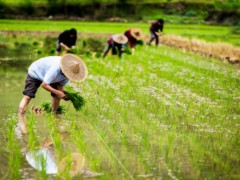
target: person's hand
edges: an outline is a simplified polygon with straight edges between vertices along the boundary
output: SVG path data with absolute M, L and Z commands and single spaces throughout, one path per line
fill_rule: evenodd
M 132 48 L 131 51 L 132 54 L 136 53 L 135 52 L 135 48 Z
M 66 95 L 65 96 L 64 92 L 60 91 L 58 91 L 57 96 L 61 99 L 67 100 L 68 99 Z
M 65 46 L 65 49 L 67 52 L 72 51 L 70 50 L 72 49 L 67 46 Z
M 70 49 L 66 51 L 68 52 L 66 53 L 72 53 L 72 50 Z

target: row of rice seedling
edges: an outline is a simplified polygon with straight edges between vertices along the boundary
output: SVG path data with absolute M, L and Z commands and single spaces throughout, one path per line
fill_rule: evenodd
M 95 176 L 94 172 L 102 173 L 98 179 L 125 179 L 148 178 L 183 178 L 190 179 L 238 177 L 239 161 L 238 143 L 239 127 L 239 77 L 239 71 L 236 67 L 220 62 L 213 58 L 204 57 L 165 46 L 153 47 L 142 46 L 137 48 L 134 54 L 130 55 L 124 54 L 122 59 L 115 57 L 108 57 L 104 59 L 92 57 L 83 57 L 90 73 L 87 79 L 83 84 L 75 84 L 74 88 L 80 91 L 86 101 L 85 106 L 77 113 L 70 102 L 63 102 L 63 105 L 70 107 L 64 115 L 57 117 L 50 115 L 28 115 L 27 122 L 29 133 L 26 140 L 28 151 L 38 150 L 42 141 L 46 138 L 50 140 L 55 151 L 56 161 L 60 163 L 62 158 L 67 157 L 71 163 L 71 154 L 77 152 L 82 154 L 85 158 L 84 172 L 88 169 L 89 176 Z M 61 173 L 57 174 L 58 177 L 63 176 L 68 180 L 72 177 L 68 167 Z M 52 176 L 46 174 L 46 168 L 41 173 L 36 173 L 35 177 L 45 179 Z M 61 134 L 66 131 L 70 134 L 63 140 Z M 83 177 L 85 173 L 78 172 L 75 177 Z M 12 176 L 20 177 L 21 175 L 11 172 Z M 20 153 L 14 153 L 20 159 Z M 21 169 L 21 164 L 16 168 Z M 43 91 L 42 97 L 46 97 Z M 16 148 L 20 152 L 20 147 Z
M 138 159 L 139 169 L 136 166 L 135 171 L 130 168 L 130 173 L 136 176 L 159 176 L 186 177 L 191 178 L 196 177 L 194 171 L 201 172 L 197 175 L 198 179 L 205 176 L 210 177 L 225 176 L 221 172 L 215 169 L 214 164 L 219 164 L 217 169 L 221 169 L 229 175 L 233 156 L 237 157 L 238 153 L 235 150 L 231 158 L 227 160 L 223 158 L 230 152 L 229 146 L 236 148 L 235 144 L 238 132 L 236 126 L 233 129 L 232 125 L 237 122 L 232 116 L 238 117 L 238 111 L 234 115 L 229 113 L 232 106 L 230 105 L 232 96 L 237 97 L 239 96 L 236 85 L 238 78 L 233 76 L 239 72 L 233 67 L 221 64 L 213 59 L 209 62 L 207 58 L 175 50 L 162 46 L 158 48 L 150 48 L 144 47 L 131 57 L 125 56 L 122 60 L 112 59 L 108 58 L 103 62 L 98 59 L 89 59 L 89 66 L 91 74 L 88 80 L 82 87 L 82 91 L 89 91 L 86 95 L 88 101 L 86 111 L 83 113 L 93 114 L 89 120 L 95 126 L 97 131 L 115 154 L 120 153 L 119 144 L 127 150 L 132 159 Z M 161 168 L 157 166 L 159 158 L 162 158 L 163 164 L 165 163 L 165 172 L 161 174 Z M 119 160 L 127 167 L 131 167 L 124 157 L 118 156 Z M 217 154 L 224 141 L 229 145 L 224 147 L 224 152 L 221 151 L 222 157 Z M 183 162 L 188 158 L 187 164 L 185 168 Z M 218 89 L 222 90 L 221 94 L 217 95 Z M 170 60 L 167 56 L 174 56 Z M 193 61 L 200 63 L 194 65 Z M 223 69 L 220 73 L 217 69 Z M 141 158 L 136 154 L 142 154 Z M 232 170 L 236 173 L 236 167 Z M 131 151 L 134 146 L 135 152 Z M 206 160 L 207 157 L 211 159 L 210 161 Z M 193 77 L 195 81 L 190 81 Z M 228 74 L 223 75 L 224 71 Z M 179 76 L 179 72 L 184 72 L 180 75 Z M 223 162 L 228 162 L 224 165 L 223 166 Z M 225 86 L 227 81 L 228 87 Z M 235 93 L 230 95 L 229 92 Z M 166 56 L 162 56 L 164 52 Z M 93 87 L 97 87 L 95 91 Z M 205 144 L 208 149 L 205 149 Z M 212 66 L 214 64 L 216 69 Z

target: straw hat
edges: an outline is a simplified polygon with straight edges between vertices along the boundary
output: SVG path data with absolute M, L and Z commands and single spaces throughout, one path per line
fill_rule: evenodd
M 130 29 L 130 31 L 131 37 L 132 35 L 135 39 L 140 40 L 142 37 L 142 33 L 140 29 L 138 28 L 134 28 Z
M 58 167 L 59 172 L 63 172 L 67 170 L 72 175 L 70 176 L 74 176 L 79 173 L 80 173 L 80 171 L 84 168 L 85 162 L 85 157 L 80 153 L 73 153 L 72 152 L 71 157 L 69 157 L 67 156 L 62 159 L 59 164 Z
M 119 44 L 123 44 L 127 43 L 128 39 L 125 35 L 121 34 L 116 34 L 112 36 L 113 40 L 117 43 Z
M 77 56 L 72 54 L 66 54 L 62 56 L 61 61 L 61 69 L 64 75 L 71 81 L 76 82 L 80 82 L 84 80 L 87 76 L 87 69 L 85 65 L 81 59 Z

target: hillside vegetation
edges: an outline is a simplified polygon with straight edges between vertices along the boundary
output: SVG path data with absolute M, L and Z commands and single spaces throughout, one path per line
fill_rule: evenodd
M 19 1 L 21 0 L 12 1 L 2 0 L 0 3 L 0 18 L 4 18 L 41 19 L 45 18 L 56 19 L 73 19 L 77 20 L 120 21 L 147 21 L 153 19 L 159 18 L 160 16 L 165 18 L 166 22 L 175 23 L 206 23 L 204 22 L 219 24 L 223 24 L 240 25 L 240 21 L 238 17 L 240 16 L 240 5 L 239 0 L 229 0 L 223 1 L 219 0 L 209 1 L 203 0 L 199 1 L 187 0 L 183 1 L 177 0 L 147 1 L 147 0 L 139 2 L 135 0 L 109 0 L 111 1 L 103 0 L 94 0 L 88 1 L 84 0 L 80 1 L 74 0 L 36 0 L 38 1 L 29 0 Z

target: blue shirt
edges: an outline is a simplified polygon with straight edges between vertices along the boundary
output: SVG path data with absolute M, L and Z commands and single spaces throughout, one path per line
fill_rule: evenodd
M 36 61 L 31 64 L 28 70 L 28 73 L 32 78 L 45 82 L 46 84 L 59 83 L 63 86 L 69 81 L 63 74 L 61 71 L 61 67 L 60 63 L 61 59 L 61 56 L 50 56 L 48 57 L 40 58 L 40 59 Z

